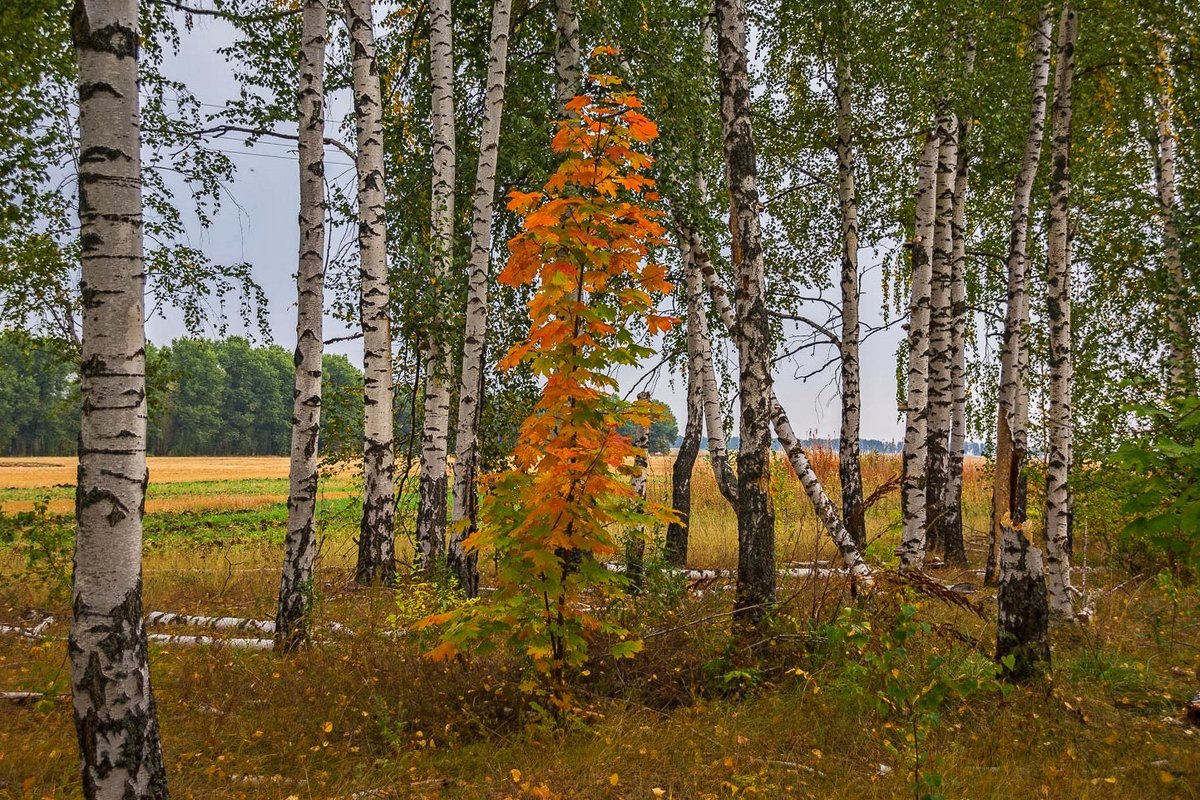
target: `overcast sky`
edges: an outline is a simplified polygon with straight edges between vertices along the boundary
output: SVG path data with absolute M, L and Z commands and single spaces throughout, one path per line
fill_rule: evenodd
M 225 138 L 214 146 L 230 154 L 238 169 L 222 211 L 207 231 L 194 230 L 192 243 L 218 262 L 249 261 L 268 298 L 268 318 L 273 341 L 291 350 L 295 343 L 295 275 L 298 243 L 298 177 L 294 144 L 262 141 L 251 150 L 235 138 Z M 181 53 L 167 58 L 165 69 L 169 77 L 185 81 L 207 111 L 217 111 L 238 94 L 238 86 L 216 48 L 230 43 L 230 28 L 222 21 L 197 17 L 192 32 L 183 34 Z M 839 397 L 834 366 L 807 382 L 795 378 L 826 362 L 832 353 L 820 350 L 793 363 L 781 364 L 775 375 L 777 393 L 799 434 L 836 437 L 840 426 Z M 895 354 L 902 332 L 898 325 L 871 337 L 862 347 L 862 437 L 890 440 L 903 436 L 896 409 Z M 876 256 L 866 250 L 860 256 L 864 270 L 862 304 L 864 325 L 880 324 L 882 293 Z M 654 397 L 670 404 L 683 427 L 684 387 L 678 376 L 663 375 L 652 383 Z M 165 319 L 155 317 L 148 321 L 148 337 L 161 344 L 186 333 L 181 316 L 168 310 Z M 353 168 L 348 157 L 338 149 L 328 148 L 326 172 L 331 180 L 348 180 Z M 329 97 L 327 117 L 338 121 L 350 109 L 349 95 Z M 361 342 L 336 343 L 329 348 L 361 364 Z M 327 316 L 325 338 L 352 332 Z M 624 389 L 638 379 L 642 373 L 625 369 L 617 375 Z M 231 334 L 245 332 L 233 306 L 228 322 Z M 728 348 L 724 357 L 736 359 L 736 352 Z M 825 319 L 818 309 L 813 317 Z

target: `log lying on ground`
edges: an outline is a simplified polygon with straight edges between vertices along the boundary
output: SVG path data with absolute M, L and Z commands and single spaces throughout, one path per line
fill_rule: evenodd
M 218 630 L 236 630 L 243 631 L 252 630 L 263 633 L 273 634 L 276 630 L 274 621 L 229 617 L 217 617 L 179 614 L 171 612 L 154 611 L 147 616 L 147 625 L 177 625 L 181 626 L 211 628 Z
M 247 649 L 270 650 L 274 648 L 274 640 L 265 638 L 223 638 L 219 637 L 165 634 L 153 634 L 147 634 L 148 642 L 167 645 L 198 646 L 209 646 L 218 645 L 238 649 Z
M 49 616 L 31 628 L 19 626 L 0 625 L 0 634 L 10 634 L 19 635 L 28 638 L 41 638 L 45 632 L 54 621 L 54 617 Z

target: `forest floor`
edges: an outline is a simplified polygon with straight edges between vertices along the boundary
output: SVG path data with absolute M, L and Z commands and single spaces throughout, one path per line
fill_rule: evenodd
M 653 798 L 794 797 L 1101 798 L 1200 797 L 1200 730 L 1181 720 L 1180 710 L 1200 687 L 1200 594 L 1158 575 L 1133 571 L 1110 554 L 1101 524 L 1080 519 L 1076 558 L 1094 614 L 1091 623 L 1053 629 L 1053 674 L 1048 682 L 1004 691 L 993 679 L 995 595 L 973 570 L 930 570 L 941 584 L 971 583 L 961 602 L 883 571 L 876 588 L 855 600 L 842 576 L 781 579 L 779 608 L 761 638 L 729 639 L 730 583 L 707 580 L 691 586 L 652 570 L 649 592 L 610 611 L 647 637 L 644 653 L 618 663 L 599 654 L 575 682 L 576 720 L 563 732 L 531 711 L 530 685 L 517 662 L 498 656 L 444 665 L 425 658 L 429 637 L 394 635 L 444 602 L 444 588 L 405 581 L 396 591 L 358 587 L 350 581 L 359 511 L 354 474 L 343 472 L 326 481 L 319 511 L 322 543 L 316 587 L 316 646 L 292 657 L 242 648 L 151 643 L 150 662 L 174 798 Z M 0 703 L 0 798 L 77 798 L 77 755 L 66 681 L 72 459 L 0 459 L 0 623 L 30 628 L 48 616 L 55 618 L 37 637 L 0 635 L 0 692 L 43 692 L 38 703 Z M 283 459 L 153 459 L 146 521 L 145 610 L 272 620 L 282 552 L 286 463 Z M 695 472 L 691 566 L 733 567 L 737 529 L 702 457 Z M 834 556 L 791 473 L 781 461 L 774 477 L 779 562 L 812 563 Z M 964 496 L 970 565 L 983 564 L 988 474 L 984 462 L 969 459 Z M 872 561 L 888 565 L 898 533 L 898 500 L 892 491 L 868 513 Z M 868 494 L 900 471 L 896 457 L 867 455 L 863 466 Z M 669 496 L 669 458 L 652 462 L 651 494 L 661 502 Z M 816 454 L 817 472 L 836 493 L 836 456 Z M 157 627 L 152 632 L 248 637 L 254 633 Z M 410 534 L 412 499 L 406 493 L 400 528 Z

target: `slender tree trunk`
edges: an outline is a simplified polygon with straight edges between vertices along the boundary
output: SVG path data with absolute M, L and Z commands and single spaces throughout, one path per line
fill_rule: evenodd
M 841 294 L 842 327 L 840 344 L 842 401 L 839 458 L 843 518 L 847 529 L 860 552 L 866 545 L 865 511 L 859 447 L 861 407 L 859 360 L 859 311 L 858 212 L 855 178 L 856 160 L 852 134 L 851 70 L 849 60 L 843 51 L 838 50 L 836 67 L 838 188 L 842 235 Z
M 951 272 L 950 320 L 951 330 L 950 350 L 951 366 L 951 418 L 947 477 L 942 501 L 943 515 L 941 534 L 946 564 L 964 567 L 967 563 L 962 523 L 962 498 L 966 416 L 966 393 L 965 349 L 968 315 L 966 288 L 966 211 L 965 207 L 969 176 L 968 156 L 965 144 L 970 125 L 960 120 L 952 223 L 953 241 Z
M 751 115 L 751 93 L 746 46 L 746 12 L 744 0 L 717 0 L 718 58 L 724 145 L 735 225 L 734 244 L 737 285 L 736 299 L 737 325 L 734 331 L 739 354 L 740 449 L 738 455 L 738 525 L 739 555 L 734 624 L 743 626 L 759 624 L 774 601 L 776 584 L 774 512 L 770 494 L 771 443 L 770 399 L 771 393 L 771 345 L 765 298 L 765 277 L 758 204 L 757 172 Z
M 1193 340 L 1188 311 L 1186 275 L 1183 266 L 1176 191 L 1176 153 L 1178 137 L 1175 127 L 1174 89 L 1171 63 L 1165 42 L 1160 36 L 1157 41 L 1159 86 L 1157 102 L 1156 189 L 1162 233 L 1166 286 L 1163 298 L 1170 337 L 1168 370 L 1172 388 L 1180 395 L 1190 395 L 1196 392 L 1196 369 Z
M 1059 22 L 1054 96 L 1052 112 L 1052 162 L 1048 242 L 1048 311 L 1050 328 L 1049 343 L 1049 410 L 1047 418 L 1049 441 L 1046 494 L 1046 540 L 1050 610 L 1057 616 L 1069 617 L 1073 614 L 1070 578 L 1070 542 L 1073 500 L 1069 479 L 1072 466 L 1072 421 L 1073 357 L 1071 337 L 1071 286 L 1072 258 L 1069 227 L 1070 154 L 1074 55 L 1078 26 L 1077 13 L 1068 1 L 1064 6 Z
M 457 422 L 452 519 L 455 525 L 450 535 L 448 558 L 450 567 L 469 597 L 477 596 L 479 579 L 476 554 L 464 551 L 463 540 L 477 529 L 477 499 L 476 478 L 478 469 L 480 405 L 487 327 L 488 289 L 497 158 L 505 91 L 511 0 L 494 0 L 485 104 L 472 213 L 471 245 L 463 357 Z
M 148 662 L 141 596 L 142 521 L 147 480 L 143 240 L 139 113 L 137 83 L 139 27 L 137 0 L 76 0 L 71 22 L 78 67 L 79 111 L 79 210 L 82 271 L 81 420 L 77 484 L 72 619 L 69 643 L 74 718 L 80 750 L 83 796 L 89 800 L 167 798 L 168 791 Z
M 701 318 L 705 316 L 701 278 L 695 268 L 690 230 L 681 230 L 679 238 L 686 276 L 687 304 L 687 415 L 682 440 L 672 468 L 672 507 L 679 519 L 668 524 L 665 540 L 664 555 L 669 566 L 686 567 L 691 509 L 691 482 L 704 425 L 704 376 L 702 347 L 700 337 Z M 703 319 L 704 333 L 707 337 L 707 320 Z
M 582 85 L 582 72 L 578 22 L 572 0 L 555 0 L 555 62 L 556 84 L 555 95 L 560 118 L 567 118 L 568 112 L 565 105 L 580 92 Z
M 371 0 L 345 0 L 344 8 L 351 41 L 353 91 L 356 115 L 360 268 L 360 314 L 363 333 L 364 412 L 364 495 L 355 580 L 361 583 L 393 583 L 395 576 L 394 518 L 393 390 L 391 336 L 386 240 L 386 209 L 381 88 L 377 62 Z
M 991 533 L 984 581 L 990 585 L 999 581 L 1002 523 L 1007 516 L 1017 523 L 1024 522 L 1026 515 L 1024 465 L 1027 449 L 1028 390 L 1025 380 L 1025 369 L 1028 359 L 1026 332 L 1029 316 L 1027 243 L 1028 239 L 1030 198 L 1040 158 L 1045 129 L 1053 15 L 1051 5 L 1042 8 L 1033 38 L 1031 74 L 1031 108 L 1021 166 L 1015 181 L 1011 208 L 1007 257 L 1007 299 L 1001 357 L 994 483 L 992 496 Z
M 432 83 L 432 132 L 433 170 L 431 204 L 432 279 L 435 299 L 440 310 L 453 270 L 454 199 L 456 161 L 453 86 L 452 22 L 450 0 L 433 0 L 430 7 L 430 52 Z M 447 509 L 447 464 L 451 369 L 443 316 L 439 310 L 430 328 L 426 345 L 426 377 L 420 463 L 419 503 L 416 532 L 418 562 L 428 571 L 445 557 Z
M 642 590 L 644 582 L 646 531 L 645 527 L 640 526 L 631 532 L 626 548 L 626 572 L 631 592 L 636 594 Z M 635 472 L 631 481 L 633 491 L 644 501 L 647 497 L 648 485 L 648 463 L 649 425 L 636 425 L 632 445 L 639 450 L 634 459 Z M 647 390 L 638 394 L 638 401 L 650 401 L 651 395 Z
M 951 230 L 952 238 L 950 310 L 950 351 L 951 417 L 949 436 L 948 467 L 945 489 L 942 499 L 943 516 L 941 535 L 946 564 L 961 567 L 967 564 L 962 523 L 962 499 L 964 452 L 966 440 L 966 399 L 967 395 L 965 351 L 968 321 L 966 282 L 966 202 L 969 179 L 969 158 L 967 146 L 971 126 L 969 113 L 959 117 Z M 971 33 L 966 36 L 964 56 L 965 76 L 969 78 L 973 74 L 977 40 Z
M 305 0 L 301 18 L 298 107 L 299 111 L 300 236 L 298 274 L 297 335 L 293 420 L 290 456 L 288 514 L 284 561 L 276 620 L 276 648 L 288 651 L 307 641 L 309 612 L 312 600 L 312 573 L 316 553 L 315 524 L 322 371 L 325 222 L 324 169 L 324 88 L 323 77 L 329 18 L 324 0 Z
M 949 441 L 952 418 L 951 343 L 951 304 L 954 202 L 958 144 L 957 140 L 958 124 L 954 114 L 947 109 L 939 118 L 937 135 L 939 140 L 936 183 L 935 218 L 931 280 L 928 363 L 928 405 L 926 463 L 926 553 L 943 550 L 946 508 L 943 504 L 949 467 Z
M 912 262 L 908 333 L 908 357 L 905 407 L 906 421 L 901 491 L 903 525 L 901 545 L 896 550 L 904 569 L 920 569 L 924 559 L 926 518 L 926 461 L 928 412 L 927 393 L 929 358 L 929 331 L 935 207 L 939 142 L 935 132 L 930 132 L 926 138 L 918 171 L 913 243 L 911 249 Z
M 718 489 L 735 510 L 737 505 L 737 478 L 731 466 L 720 396 L 720 387 L 716 377 L 711 334 L 706 313 L 701 313 L 697 319 L 696 329 L 703 381 L 702 382 L 704 415 L 709 457 Z M 708 253 L 698 233 L 693 230 L 691 234 L 692 268 L 703 282 L 709 285 L 710 291 L 719 291 L 719 296 L 725 303 L 721 313 L 728 330 L 732 331 L 734 326 L 732 307 L 715 271 Z M 701 312 L 707 312 L 702 302 Z

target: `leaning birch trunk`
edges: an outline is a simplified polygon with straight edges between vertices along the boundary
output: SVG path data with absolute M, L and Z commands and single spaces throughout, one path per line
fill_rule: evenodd
M 1059 24 L 1054 97 L 1052 111 L 1052 166 L 1048 236 L 1048 259 L 1047 301 L 1049 321 L 1049 387 L 1047 480 L 1046 489 L 1046 537 L 1049 601 L 1051 612 L 1058 616 L 1069 617 L 1073 614 L 1070 579 L 1070 542 L 1073 501 L 1069 480 L 1072 467 L 1072 421 L 1073 357 L 1071 339 L 1071 283 L 1072 259 L 1069 229 L 1070 155 L 1074 53 L 1078 26 L 1076 13 L 1069 2 L 1064 5 Z
M 430 54 L 432 81 L 432 141 L 433 159 L 431 205 L 432 281 L 437 311 L 428 331 L 425 346 L 426 376 L 421 444 L 418 515 L 416 525 L 417 560 L 423 569 L 431 571 L 445 556 L 446 524 L 448 431 L 450 411 L 450 356 L 441 308 L 453 269 L 454 198 L 456 153 L 454 116 L 451 5 L 449 0 L 433 0 L 430 9 Z
M 285 553 L 276 620 L 276 647 L 287 652 L 308 640 L 308 614 L 312 603 L 312 573 L 316 553 L 315 524 L 322 371 L 325 222 L 324 171 L 324 96 L 323 79 L 328 16 L 324 0 L 306 0 L 302 9 L 298 99 L 299 115 L 300 234 L 298 276 L 296 368 L 289 474 L 289 494 Z
M 344 7 L 351 40 L 353 93 L 356 119 L 360 269 L 360 315 L 363 334 L 364 411 L 364 492 L 355 580 L 360 583 L 391 584 L 395 578 L 394 514 L 393 393 L 391 336 L 386 240 L 386 209 L 381 88 L 377 62 L 371 0 L 346 0 Z
M 566 118 L 569 113 L 566 108 L 567 103 L 580 92 L 582 85 L 582 72 L 578 22 L 572 0 L 555 0 L 555 71 L 556 77 L 555 94 L 557 110 L 560 118 Z
M 448 565 L 469 597 L 477 597 L 479 581 L 476 554 L 464 551 L 463 542 L 477 527 L 477 497 L 476 480 L 479 456 L 479 431 L 487 323 L 488 288 L 496 172 L 499 140 L 505 93 L 511 0 L 496 0 L 493 6 L 485 105 L 473 202 L 467 304 L 456 436 L 452 517 L 454 525 L 449 537 Z
M 927 402 L 928 411 L 926 440 L 926 553 L 943 550 L 946 509 L 943 503 L 949 469 L 949 442 L 952 419 L 951 289 L 952 285 L 953 221 L 958 141 L 958 123 L 954 114 L 947 111 L 939 117 L 938 132 L 939 146 L 936 171 L 935 218 L 930 293 Z
M 77 485 L 72 620 L 69 643 L 74 718 L 80 750 L 83 796 L 89 800 L 168 797 L 154 697 L 151 687 L 141 595 L 142 518 L 147 480 L 143 245 L 139 110 L 137 85 L 139 21 L 137 0 L 78 0 L 72 15 L 72 31 L 78 66 L 79 112 L 79 209 L 82 280 L 81 420 Z
M 903 569 L 921 569 L 925 548 L 926 504 L 927 387 L 928 375 L 930 303 L 937 165 L 939 146 L 937 135 L 931 131 L 926 137 L 918 172 L 914 234 L 911 250 L 912 259 L 908 333 L 908 354 L 905 409 L 906 420 L 901 489 L 902 517 L 902 539 L 897 551 Z
M 772 387 L 769 399 L 769 411 L 775 432 L 818 518 L 826 529 L 842 557 L 843 565 L 851 575 L 867 583 L 871 582 L 871 573 L 854 541 L 838 516 L 837 512 L 812 468 L 782 406 L 777 400 Z M 729 331 L 736 330 L 736 317 L 727 292 L 709 263 L 707 269 L 701 270 L 711 297 L 722 321 Z M 731 501 L 737 506 L 736 498 Z
M 705 305 L 702 300 L 701 312 L 696 319 L 696 331 L 702 381 L 704 418 L 709 457 L 718 489 L 724 498 L 736 509 L 737 501 L 737 479 L 731 466 L 720 396 L 720 388 L 716 376 L 711 335 Z M 720 296 L 726 303 L 721 312 L 728 331 L 733 331 L 733 311 L 712 265 L 711 260 L 699 234 L 693 230 L 691 236 L 692 243 L 690 268 L 701 281 L 713 281 L 720 290 Z
M 700 319 L 705 313 L 701 280 L 693 264 L 694 259 L 690 231 L 681 231 L 679 237 L 686 277 L 687 305 L 687 376 L 686 421 L 681 443 L 672 468 L 672 506 L 677 518 L 669 523 L 665 536 L 664 555 L 667 564 L 674 567 L 686 567 L 691 511 L 691 482 L 704 425 L 704 372 L 702 362 L 703 357 L 699 335 Z
M 644 581 L 646 530 L 644 526 L 640 526 L 631 531 L 626 543 L 626 574 L 631 592 L 636 594 L 642 590 Z M 632 443 L 637 452 L 634 458 L 635 471 L 631 481 L 633 491 L 644 502 L 647 496 L 649 463 L 648 459 L 649 425 L 636 425 Z M 638 393 L 638 401 L 648 402 L 652 395 L 647 391 Z
M 839 455 L 839 471 L 841 482 L 843 520 L 859 551 L 866 546 L 865 510 L 859 448 L 861 405 L 859 358 L 859 316 L 858 211 L 856 189 L 856 153 L 853 145 L 852 124 L 851 67 L 845 53 L 839 48 L 836 67 L 838 189 L 842 237 L 841 292 L 842 330 L 839 344 L 842 404 Z
M 1182 258 L 1176 183 L 1176 155 L 1178 135 L 1175 129 L 1175 109 L 1172 67 L 1165 43 L 1160 37 L 1157 43 L 1159 86 L 1157 99 L 1156 190 L 1162 234 L 1163 258 L 1165 265 L 1166 290 L 1163 294 L 1164 314 L 1168 324 L 1169 340 L 1169 376 L 1172 388 L 1179 395 L 1195 394 L 1196 365 L 1185 297 L 1187 283 Z
M 951 332 L 950 343 L 951 423 L 945 489 L 942 499 L 943 519 L 940 527 L 945 560 L 947 564 L 961 567 L 967 564 L 963 534 L 962 501 L 964 450 L 966 439 L 966 388 L 965 349 L 968 319 L 966 287 L 966 197 L 969 175 L 968 155 L 965 145 L 970 125 L 960 120 L 955 183 L 952 228 L 953 243 L 951 267 L 950 319 Z
M 746 46 L 746 12 L 744 0 L 717 0 L 718 58 L 722 125 L 734 224 L 733 248 L 735 255 L 737 324 L 734 333 L 739 355 L 740 448 L 738 455 L 738 531 L 739 553 L 735 606 L 735 626 L 757 626 L 776 598 L 774 509 L 770 498 L 771 436 L 770 403 L 771 391 L 770 336 L 765 298 L 765 277 L 760 225 L 756 159 L 751 116 L 751 93 Z
M 995 465 L 988 558 L 985 571 L 985 582 L 989 585 L 999 581 L 1001 525 L 1006 516 L 1019 524 L 1025 521 L 1025 483 L 1023 471 L 1027 447 L 1028 388 L 1025 381 L 1028 348 L 1026 339 L 1029 311 L 1027 284 L 1028 263 L 1027 252 L 1030 200 L 1044 139 L 1053 19 L 1051 6 L 1046 4 L 1041 11 L 1033 38 L 1031 74 L 1031 108 L 1021 166 L 1015 180 L 1010 216 L 1007 258 L 1007 300 L 1000 367 Z

